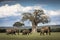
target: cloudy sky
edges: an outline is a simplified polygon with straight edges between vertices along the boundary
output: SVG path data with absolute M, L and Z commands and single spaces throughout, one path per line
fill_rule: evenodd
M 40 24 L 42 23 L 38 24 L 38 26 L 45 25 L 60 25 L 60 1 L 58 0 L 0 0 L 0 26 L 12 26 L 15 22 L 20 21 L 21 21 L 22 15 L 21 14 L 25 12 L 33 12 L 33 10 L 38 9 L 43 9 L 45 13 L 46 14 L 50 17 L 51 21 L 51 22 L 44 24 Z M 25 26 L 31 26 L 31 22 L 27 21 L 23 22 L 25 23 Z

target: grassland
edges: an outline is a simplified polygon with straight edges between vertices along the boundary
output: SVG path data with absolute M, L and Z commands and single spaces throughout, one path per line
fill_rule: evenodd
M 11 35 L 6 35 L 6 33 L 0 33 L 0 40 L 60 40 L 60 32 L 54 32 L 56 33 L 52 33 L 51 35 L 43 35 L 45 36 L 38 34 L 40 33 L 36 33 L 28 35 L 22 35 L 20 32 L 20 35 L 13 35 L 9 34 Z

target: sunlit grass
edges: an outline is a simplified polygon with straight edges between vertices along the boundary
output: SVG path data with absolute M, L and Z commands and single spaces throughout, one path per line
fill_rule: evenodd
M 11 35 L 6 35 L 6 33 L 0 33 L 0 40 L 60 40 L 60 32 L 54 32 L 56 33 L 52 33 L 51 35 L 41 35 L 38 33 L 36 33 L 28 35 L 22 35 L 20 32 L 20 35 L 13 35 L 9 34 Z

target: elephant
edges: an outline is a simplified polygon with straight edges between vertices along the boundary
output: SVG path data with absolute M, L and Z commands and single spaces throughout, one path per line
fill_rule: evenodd
M 24 29 L 22 32 L 23 35 L 29 35 L 31 32 L 32 31 L 28 29 Z
M 15 29 L 6 29 L 6 33 L 7 35 L 10 34 L 15 34 L 15 36 L 17 32 L 19 36 L 19 30 Z
M 43 36 L 45 32 L 47 36 L 47 34 L 51 35 L 51 28 L 46 26 L 41 28 L 40 29 L 40 36 L 42 34 Z

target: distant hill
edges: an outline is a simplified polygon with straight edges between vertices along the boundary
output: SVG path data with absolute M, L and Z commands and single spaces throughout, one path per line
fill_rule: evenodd
M 60 25 L 45 25 L 50 27 L 53 28 L 60 28 Z M 40 26 L 38 27 L 42 27 L 44 26 Z
M 60 28 L 60 25 L 47 25 L 45 26 L 50 26 L 52 28 Z M 26 26 L 22 27 L 18 27 L 21 29 L 28 28 L 26 29 L 31 28 L 33 27 L 30 26 Z M 0 27 L 0 29 L 9 29 L 7 28 L 11 29 L 14 27 Z M 39 26 L 36 28 L 40 28 L 44 26 Z

